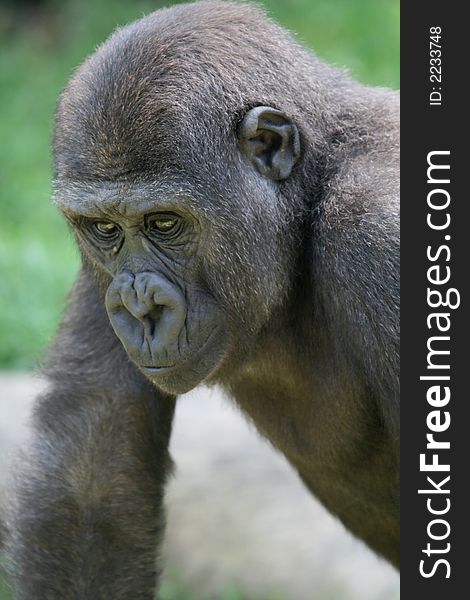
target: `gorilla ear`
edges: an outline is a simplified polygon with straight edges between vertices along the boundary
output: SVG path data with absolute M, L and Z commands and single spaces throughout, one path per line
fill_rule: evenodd
M 275 180 L 281 180 L 287 178 L 300 155 L 300 142 L 297 128 L 283 112 L 267 106 L 252 108 L 245 116 L 238 131 L 238 144 L 243 155 L 249 159 L 261 174 Z

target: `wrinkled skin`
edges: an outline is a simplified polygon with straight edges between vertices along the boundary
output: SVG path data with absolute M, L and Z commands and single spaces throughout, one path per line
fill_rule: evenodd
M 159 582 L 158 550 L 164 527 L 162 497 L 171 462 L 167 449 L 176 396 L 202 383 L 221 385 L 263 435 L 282 451 L 309 489 L 355 534 L 386 559 L 398 566 L 398 422 L 398 99 L 394 92 L 362 86 L 318 60 L 253 6 L 209 1 L 161 10 L 117 32 L 75 72 L 58 105 L 54 145 L 54 199 L 75 233 L 83 258 L 82 271 L 71 295 L 70 306 L 45 368 L 52 387 L 36 404 L 32 447 L 12 503 L 9 524 L 9 553 L 14 567 L 13 578 L 19 599 L 151 599 Z

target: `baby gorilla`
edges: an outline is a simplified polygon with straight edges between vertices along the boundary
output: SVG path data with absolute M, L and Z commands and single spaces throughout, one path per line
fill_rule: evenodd
M 254 6 L 211 0 L 164 9 L 115 32 L 74 74 L 58 105 L 54 149 L 54 198 L 76 235 L 84 263 L 66 315 L 46 366 L 51 388 L 36 404 L 30 459 L 15 495 L 10 521 L 9 550 L 18 600 L 152 599 L 159 580 L 158 552 L 164 526 L 162 500 L 171 462 L 168 445 L 176 396 L 202 383 L 221 385 L 263 435 L 284 454 L 311 492 L 351 530 L 377 552 L 398 566 L 399 518 L 398 495 L 398 345 L 399 337 L 398 306 L 398 97 L 391 91 L 370 88 L 351 81 L 345 73 L 323 64 Z

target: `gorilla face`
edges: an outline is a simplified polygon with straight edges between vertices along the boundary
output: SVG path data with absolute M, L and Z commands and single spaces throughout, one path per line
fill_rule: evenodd
M 76 234 L 83 252 L 101 274 L 101 280 L 106 281 L 105 304 L 111 324 L 130 358 L 159 388 L 172 393 L 182 393 L 189 390 L 211 374 L 221 361 L 230 343 L 230 325 L 202 278 L 202 257 L 205 243 L 202 231 L 208 226 L 174 194 L 171 202 L 155 200 L 155 192 L 150 194 L 150 199 L 141 199 L 146 187 L 137 185 L 139 199 L 131 187 L 108 183 L 74 184 L 75 196 L 70 190 L 70 184 L 66 182 L 57 195 L 58 204 L 61 198 L 67 198 L 64 211 Z M 94 199 L 84 202 L 85 195 Z
M 105 303 L 111 323 L 129 356 L 149 378 L 164 390 L 175 393 L 182 393 L 192 388 L 209 375 L 218 365 L 228 344 L 228 332 L 216 303 L 202 287 L 197 285 L 196 258 L 199 235 L 196 220 L 173 211 L 160 211 L 145 215 L 127 226 L 110 221 L 93 221 L 88 229 L 103 244 L 113 243 L 112 253 L 121 254 L 122 258 L 116 257 L 115 275 L 107 291 Z
M 85 259 L 92 263 L 103 284 L 105 306 L 112 326 L 131 360 L 162 390 L 176 394 L 184 393 L 216 374 L 222 363 L 245 361 L 261 327 L 284 297 L 287 267 L 284 263 L 286 252 L 276 233 L 276 225 L 266 217 L 263 224 L 257 214 L 255 196 L 251 208 L 240 215 L 228 195 L 210 204 L 208 195 L 215 192 L 207 187 L 190 191 L 188 184 L 163 182 L 82 181 L 59 177 L 56 182 L 56 200 L 76 234 Z M 255 188 L 263 203 L 271 202 L 269 186 L 262 185 Z M 240 184 L 239 194 L 248 193 Z M 254 179 L 262 177 L 254 171 Z

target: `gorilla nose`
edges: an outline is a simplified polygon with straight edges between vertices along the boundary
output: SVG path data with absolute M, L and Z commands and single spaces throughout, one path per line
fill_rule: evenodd
M 145 272 L 135 275 L 129 272 L 123 272 L 116 277 L 108 289 L 106 302 L 112 325 L 126 348 L 129 344 L 135 347 L 137 342 L 149 348 L 152 355 L 168 354 L 168 350 L 174 345 L 184 324 L 186 314 L 185 299 L 182 293 L 166 279 L 154 273 Z M 140 335 L 136 330 L 136 320 L 141 324 Z M 129 321 L 129 316 L 134 317 Z

